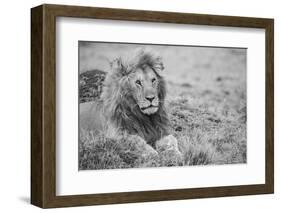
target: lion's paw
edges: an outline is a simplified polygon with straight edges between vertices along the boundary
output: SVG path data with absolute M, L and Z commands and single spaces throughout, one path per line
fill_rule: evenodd
M 175 166 L 182 165 L 183 163 L 183 157 L 178 147 L 178 143 L 177 139 L 173 136 L 171 135 L 169 135 L 157 141 L 155 145 L 158 152 L 160 156 L 160 160 L 162 165 L 165 166 Z
M 134 160 L 130 162 L 132 163 L 132 167 L 149 167 L 158 166 L 159 164 L 159 157 L 158 152 L 149 145 L 147 144 L 145 140 L 140 137 L 136 135 L 131 135 L 126 138 L 126 140 L 123 144 L 124 151 L 123 151 L 126 155 L 130 155 L 134 156 Z
M 156 149 L 159 151 L 165 151 L 163 150 L 173 149 L 178 150 L 178 144 L 177 140 L 174 136 L 170 135 L 169 135 L 157 141 L 155 145 L 156 145 Z

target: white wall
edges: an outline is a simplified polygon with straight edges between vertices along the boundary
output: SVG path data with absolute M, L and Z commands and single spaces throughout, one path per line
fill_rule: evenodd
M 1 2 L 0 10 L 1 34 L 0 32 L 1 74 L 0 80 L 1 92 L 1 108 L 0 112 L 1 138 L 0 160 L 1 164 L 0 187 L 1 212 L 11 211 L 17 209 L 23 212 L 35 212 L 41 209 L 29 205 L 30 155 L 30 45 L 30 8 L 43 3 L 42 1 L 32 0 L 21 1 L 9 0 Z M 184 0 L 172 0 L 168 1 L 160 0 L 114 0 L 78 1 L 72 0 L 50 1 L 47 2 L 49 3 L 126 8 L 137 9 L 200 13 L 247 16 L 266 17 L 275 18 L 275 97 L 276 109 L 280 109 L 281 101 L 280 97 L 281 85 L 280 64 L 278 59 L 281 55 L 280 50 L 280 41 L 281 19 L 279 1 L 273 0 L 255 1 L 235 0 L 237 1 L 221 0 Z M 86 212 L 123 212 L 123 213 L 135 211 L 140 212 L 145 212 L 149 211 L 156 212 L 221 212 L 248 212 L 258 210 L 272 212 L 278 212 L 277 208 L 280 204 L 281 193 L 280 176 L 280 166 L 281 154 L 279 142 L 281 138 L 280 130 L 281 113 L 276 110 L 275 115 L 275 160 L 276 164 L 275 169 L 275 178 L 276 182 L 274 195 L 265 195 L 207 199 L 162 202 L 116 205 L 78 208 L 72 208 L 66 210 L 72 212 L 77 212 L 82 210 Z M 58 209 L 50 211 L 65 212 L 66 209 Z

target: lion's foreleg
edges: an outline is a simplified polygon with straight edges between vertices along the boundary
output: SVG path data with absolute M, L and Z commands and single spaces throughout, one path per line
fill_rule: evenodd
M 183 157 L 178 147 L 178 143 L 177 139 L 173 136 L 172 135 L 168 135 L 157 141 L 156 142 L 155 147 L 156 145 L 156 149 L 160 156 L 161 164 L 163 164 L 163 166 L 173 166 L 182 165 L 183 163 Z
M 125 134 L 123 134 L 123 153 L 126 155 L 130 155 L 134 159 L 136 160 L 133 160 L 134 167 L 148 167 L 159 166 L 159 157 L 158 152 L 154 149 L 148 144 L 147 144 L 145 140 L 139 136 L 135 135 Z

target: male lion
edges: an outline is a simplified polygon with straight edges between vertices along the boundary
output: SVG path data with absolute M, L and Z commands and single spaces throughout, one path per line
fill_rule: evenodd
M 168 117 L 164 107 L 164 103 L 166 92 L 166 85 L 161 73 L 164 69 L 163 63 L 161 58 L 151 51 L 146 49 L 140 48 L 126 57 L 119 57 L 112 62 L 111 66 L 111 70 L 107 75 L 105 79 L 100 101 L 96 102 L 80 104 L 80 120 L 81 128 L 98 132 L 100 131 L 105 132 L 107 137 L 114 138 L 133 136 L 137 136 L 141 140 L 148 144 L 159 152 L 174 153 L 177 157 L 177 161 L 181 156 L 178 147 L 177 141 L 175 137 L 169 134 L 168 129 Z

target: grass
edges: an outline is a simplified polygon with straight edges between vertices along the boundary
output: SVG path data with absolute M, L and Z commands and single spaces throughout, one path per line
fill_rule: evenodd
M 120 140 L 106 138 L 104 135 L 94 136 L 91 132 L 82 130 L 80 131 L 79 154 L 79 169 L 100 169 L 133 168 L 171 166 L 214 165 L 243 163 L 247 163 L 247 149 L 246 82 L 246 57 L 245 50 L 224 49 L 210 48 L 187 48 L 183 49 L 179 48 L 173 52 L 167 47 L 159 47 L 164 58 L 167 62 L 165 67 L 168 72 L 162 74 L 167 78 L 167 92 L 166 106 L 170 122 L 170 133 L 177 139 L 179 149 L 182 154 L 182 159 L 178 159 L 172 152 L 157 152 L 137 138 L 133 136 L 129 138 Z M 92 61 L 88 60 L 86 56 L 82 54 L 81 72 L 89 68 L 96 68 Z M 84 47 L 90 53 L 91 48 L 96 49 L 102 48 L 102 53 L 106 55 L 106 46 L 101 47 L 97 46 L 94 48 L 90 45 Z M 116 50 L 120 50 L 128 48 L 116 46 Z M 112 48 L 107 47 L 111 55 L 112 53 Z M 102 68 L 100 61 L 97 67 Z M 97 59 L 105 57 L 97 55 Z M 83 63 L 84 58 L 88 63 Z M 176 64 L 177 69 L 173 71 Z M 171 54 L 175 56 L 171 58 Z
M 92 134 L 92 132 L 88 131 L 81 130 L 80 134 L 79 153 L 79 169 L 107 169 L 126 168 L 149 167 L 155 167 L 160 165 L 159 157 L 154 149 L 145 143 L 137 137 L 133 136 L 120 140 L 111 139 L 107 138 L 103 135 L 97 136 Z

